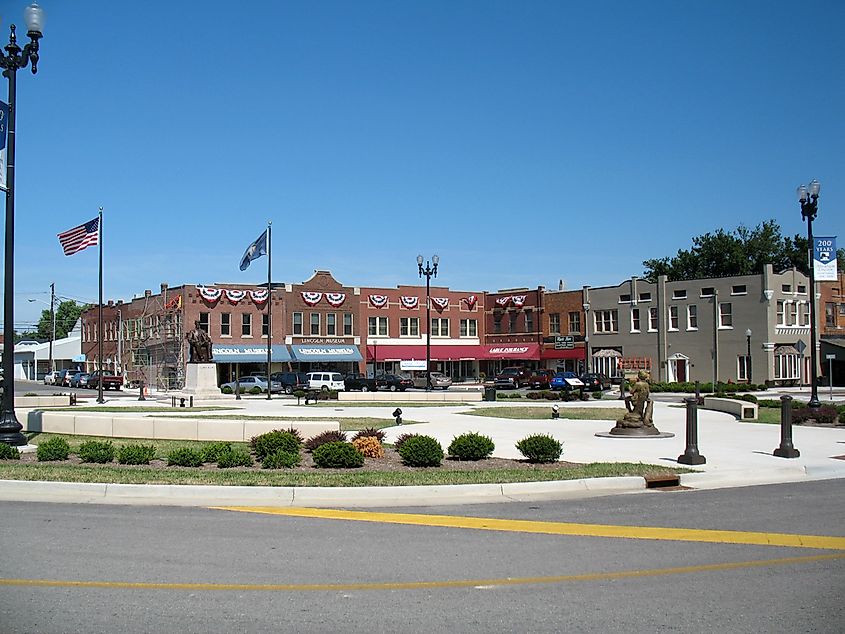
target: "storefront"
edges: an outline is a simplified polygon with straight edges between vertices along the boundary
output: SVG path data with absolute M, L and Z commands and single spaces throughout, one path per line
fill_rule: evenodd
M 245 376 L 251 374 L 266 374 L 267 366 L 267 345 L 236 345 L 212 344 L 212 361 L 217 364 L 219 383 L 234 381 L 236 376 Z M 286 370 L 292 358 L 286 345 L 272 345 L 270 349 L 271 373 Z
M 538 368 L 541 356 L 540 343 L 515 343 L 513 344 L 498 344 L 481 346 L 482 368 L 487 377 L 492 377 L 499 373 L 504 367 L 519 366 L 533 370 Z
M 324 370 L 336 371 L 345 374 L 358 371 L 358 363 L 364 359 L 356 345 L 309 345 L 299 344 L 290 346 L 293 361 L 296 371 L 306 372 Z
M 541 359 L 543 362 L 543 367 L 557 371 L 565 371 L 574 372 L 579 375 L 585 372 L 585 350 L 583 347 L 566 349 L 555 349 L 551 346 L 542 350 L 541 355 Z
M 479 359 L 483 346 L 473 345 L 441 345 L 431 344 L 430 349 L 430 370 L 440 372 L 452 378 L 453 382 L 477 381 L 479 370 Z M 426 345 L 387 345 L 369 344 L 367 348 L 368 363 L 367 372 L 372 373 L 374 363 L 376 368 L 376 374 L 386 373 L 393 374 L 407 374 L 414 371 L 425 372 Z

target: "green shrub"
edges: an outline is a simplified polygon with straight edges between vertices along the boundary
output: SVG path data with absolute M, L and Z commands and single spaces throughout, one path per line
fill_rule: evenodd
M 433 467 L 440 466 L 444 456 L 443 449 L 437 440 L 429 436 L 416 434 L 404 440 L 398 450 L 404 464 L 414 467 Z
M 227 385 L 221 388 L 221 392 L 228 395 L 233 393 L 233 388 Z
M 557 461 L 560 457 L 562 453 L 562 447 L 560 442 L 548 435 L 539 434 L 526 437 L 516 443 L 516 447 L 520 452 L 524 456 L 532 463 L 549 463 Z
M 364 462 L 364 457 L 351 443 L 345 442 L 330 442 L 322 445 L 313 451 L 313 457 L 315 466 L 322 468 L 355 468 L 363 466 Z
M 98 463 L 102 464 L 112 462 L 115 455 L 115 449 L 111 442 L 93 441 L 83 442 L 78 449 L 77 454 L 81 461 L 85 463 Z
M 261 388 L 257 386 L 253 386 L 249 391 L 250 394 L 257 395 L 262 393 L 262 389 Z
M 149 464 L 151 460 L 155 458 L 156 451 L 154 446 L 148 445 L 139 445 L 132 444 L 119 447 L 117 454 L 118 462 L 122 464 L 134 465 Z
M 168 466 L 175 466 L 198 467 L 203 464 L 203 458 L 201 452 L 192 448 L 181 448 L 170 451 L 167 457 L 167 462 Z
M 411 438 L 418 436 L 420 434 L 414 433 L 403 433 L 397 437 L 393 444 L 396 451 L 398 452 L 404 442 Z
M 331 442 L 347 442 L 347 436 L 345 432 L 337 430 L 328 430 L 330 431 L 323 432 L 309 439 L 305 443 L 305 449 L 309 452 L 313 453 L 316 449 L 324 444 Z
M 597 390 L 592 392 L 592 395 L 593 399 L 597 400 L 601 400 L 603 396 L 603 392 L 601 390 Z
M 560 400 L 560 393 L 550 390 L 542 392 L 544 400 L 555 401 Z
M 37 446 L 37 461 L 55 461 L 66 460 L 70 452 L 70 447 L 65 439 L 58 437 L 54 437 Z
M 203 445 L 200 451 L 204 462 L 217 462 L 220 456 L 224 453 L 232 451 L 231 443 L 227 442 L 214 442 Z
M 812 420 L 819 424 L 833 424 L 837 421 L 839 414 L 836 408 L 832 406 L 822 406 L 815 409 L 807 407 L 802 407 L 794 410 L 792 416 L 792 420 L 794 424 L 802 424 Z
M 252 457 L 244 450 L 239 448 L 235 449 L 230 447 L 228 450 L 218 454 L 216 461 L 219 468 L 229 468 L 241 466 L 249 467 L 253 465 Z
M 261 460 L 268 455 L 275 453 L 280 450 L 295 453 L 299 452 L 301 445 L 301 440 L 298 433 L 292 433 L 289 431 L 273 430 L 273 431 L 262 434 L 251 439 L 250 443 L 258 459 Z
M 267 469 L 292 468 L 298 466 L 301 462 L 301 457 L 298 451 L 294 453 L 282 450 L 279 450 L 274 453 L 264 457 L 262 464 L 262 468 Z
M 475 461 L 487 458 L 491 455 L 495 447 L 491 438 L 472 432 L 454 437 L 447 450 L 450 457 L 464 461 Z
M 13 460 L 20 460 L 20 453 L 17 448 L 11 446 L 5 443 L 0 442 L 0 459 Z
M 359 431 L 352 437 L 352 442 L 360 438 L 371 436 L 376 437 L 381 444 L 385 437 L 385 433 L 381 430 L 373 428 L 366 428 Z

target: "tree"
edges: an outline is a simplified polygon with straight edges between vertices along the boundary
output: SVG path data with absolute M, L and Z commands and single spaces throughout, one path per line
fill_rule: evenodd
M 752 229 L 741 225 L 731 233 L 722 229 L 693 238 L 693 247 L 687 250 L 679 250 L 675 256 L 647 260 L 642 263 L 645 268 L 643 275 L 647 281 L 654 282 L 659 275 L 665 275 L 673 281 L 725 276 L 760 274 L 765 264 L 772 264 L 776 272 L 794 267 L 808 275 L 808 240 L 798 234 L 791 238 L 782 236 L 780 226 L 772 219 Z M 840 269 L 845 262 L 845 251 L 840 249 L 838 253 Z
M 83 311 L 87 309 L 88 305 L 77 304 L 74 300 L 61 301 L 56 309 L 55 339 L 60 339 L 68 336 L 68 334 L 73 328 Z M 43 310 L 37 326 L 37 337 L 42 340 L 49 340 L 52 335 L 52 323 L 50 309 Z

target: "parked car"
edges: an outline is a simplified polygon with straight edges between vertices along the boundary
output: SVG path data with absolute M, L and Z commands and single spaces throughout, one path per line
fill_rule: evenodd
M 341 391 L 345 390 L 345 385 L 342 376 L 337 372 L 311 372 L 307 374 L 309 389 L 327 391 L 332 390 Z
M 88 380 L 90 376 L 89 373 L 79 372 L 75 372 L 70 380 L 70 387 L 81 388 L 88 387 Z
M 414 387 L 414 381 L 407 376 L 404 376 L 392 374 L 381 374 L 376 377 L 377 387 L 387 389 L 391 391 L 404 391 L 410 387 Z
M 501 372 L 496 375 L 494 383 L 495 387 L 502 389 L 516 389 L 522 387 L 527 386 L 531 375 L 530 371 L 523 367 L 517 366 L 505 367 Z
M 599 373 L 587 373 L 580 376 L 581 381 L 584 383 L 586 389 L 593 391 L 609 389 L 611 386 L 611 380 L 606 375 Z
M 550 385 L 551 389 L 558 390 L 564 390 L 568 391 L 577 388 L 583 387 L 583 383 L 574 372 L 557 372 L 552 378 Z
M 432 371 L 430 373 L 432 389 L 440 388 L 444 390 L 448 389 L 452 383 L 452 379 L 440 372 Z M 426 388 L 427 386 L 425 373 L 418 373 L 413 380 L 414 387 L 421 388 Z
M 56 370 L 48 372 L 44 375 L 43 381 L 45 385 L 56 385 L 58 376 L 60 372 Z
M 547 369 L 538 369 L 529 376 L 528 387 L 534 389 L 549 389 L 551 380 L 555 373 L 553 370 Z
M 238 381 L 233 381 L 220 385 L 221 389 L 227 387 L 234 391 L 237 383 L 241 392 L 250 392 L 254 387 L 258 387 L 262 392 L 266 393 L 268 384 L 266 377 L 260 376 L 243 376 L 245 377 L 240 377 Z M 272 383 L 274 393 L 275 392 L 281 391 L 281 384 L 274 381 Z
M 370 378 L 361 373 L 349 373 L 344 378 L 345 391 L 361 390 L 362 392 L 377 391 L 377 382 L 375 378 Z
M 283 390 L 281 383 L 277 381 L 271 379 L 270 384 L 272 393 L 281 393 Z M 253 373 L 248 376 L 254 377 L 266 383 L 267 383 L 267 375 L 260 373 Z M 241 381 L 246 377 L 241 377 Z
M 271 374 L 271 380 L 278 382 L 281 386 L 282 391 L 286 394 L 293 394 L 294 391 L 307 389 L 308 385 L 308 379 L 306 373 L 290 372 L 278 372 Z
M 73 376 L 78 370 L 66 370 L 59 370 L 54 384 L 59 386 L 66 387 L 70 387 L 70 381 Z
M 120 390 L 123 384 L 123 377 L 120 375 L 116 375 L 106 371 L 100 370 L 96 370 L 89 375 L 87 383 L 87 387 L 98 389 L 101 382 L 103 390 L 111 389 Z

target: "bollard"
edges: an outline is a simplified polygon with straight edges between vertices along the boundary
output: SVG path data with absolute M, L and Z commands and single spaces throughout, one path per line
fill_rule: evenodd
M 792 438 L 792 396 L 785 395 L 781 397 L 781 439 L 780 446 L 774 450 L 773 455 L 777 457 L 788 458 L 796 458 L 800 456 L 800 452 L 794 448 Z
M 189 398 L 189 407 L 193 408 L 194 404 L 193 403 L 194 398 L 192 394 Z
M 554 404 L 552 405 L 552 409 L 551 418 L 554 419 L 559 419 L 559 406 L 558 404 Z
M 239 377 L 237 377 L 235 383 L 235 395 L 236 393 L 235 399 L 237 400 L 241 400 L 241 394 L 239 384 Z
M 141 380 L 140 384 L 138 401 L 144 401 L 146 400 L 144 394 L 144 382 L 142 381 Z
M 180 397 L 179 402 L 180 400 L 180 404 L 179 407 L 184 408 L 185 406 L 185 400 L 187 400 L 183 397 Z
M 397 426 L 402 424 L 402 420 L 401 415 L 402 415 L 402 411 L 400 408 L 396 408 L 392 415 L 395 417 L 396 421 L 395 421 Z
M 697 411 L 698 401 L 697 397 L 685 398 L 686 408 L 686 445 L 684 454 L 678 456 L 678 462 L 682 464 L 693 465 L 706 464 L 706 458 L 700 454 L 698 449 L 697 426 L 698 420 Z
M 175 396 L 171 396 L 171 407 L 176 407 L 176 398 Z

